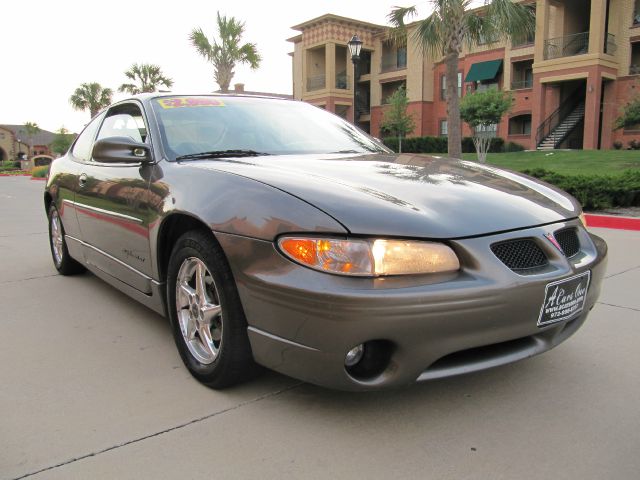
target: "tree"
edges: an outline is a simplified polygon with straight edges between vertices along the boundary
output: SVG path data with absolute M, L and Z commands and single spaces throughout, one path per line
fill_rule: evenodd
M 64 155 L 68 150 L 70 146 L 74 139 L 75 135 L 71 133 L 63 126 L 58 130 L 57 130 L 55 135 L 50 146 L 53 152 L 59 155 Z
M 493 132 L 488 132 L 487 127 L 494 125 L 499 124 L 503 116 L 510 110 L 513 103 L 512 93 L 500 91 L 497 89 L 488 89 L 487 91 L 472 93 L 465 96 L 460 103 L 460 114 L 462 119 L 474 130 L 473 141 L 480 162 L 485 163 L 486 159 L 486 155 L 491 143 L 492 138 L 494 137 Z
M 386 130 L 394 134 L 398 137 L 399 149 L 398 153 L 402 153 L 402 137 L 407 135 L 413 132 L 415 125 L 412 115 L 407 114 L 408 101 L 405 88 L 401 85 L 389 98 L 389 107 L 384 112 L 381 127 Z
M 242 36 L 244 32 L 245 24 L 232 17 L 221 16 L 218 11 L 217 16 L 217 25 L 219 41 L 214 38 L 210 41 L 200 28 L 191 30 L 190 38 L 191 44 L 195 47 L 198 53 L 214 66 L 214 78 L 222 91 L 228 91 L 230 83 L 235 73 L 234 70 L 236 63 L 248 64 L 251 69 L 257 69 L 261 61 L 261 57 L 257 51 L 256 45 L 252 43 L 241 44 Z
M 74 109 L 82 111 L 88 109 L 92 118 L 97 115 L 100 110 L 110 105 L 112 100 L 113 91 L 109 88 L 104 88 L 98 83 L 94 82 L 92 83 L 83 83 L 77 88 L 69 99 L 71 104 Z
M 424 54 L 436 59 L 443 58 L 445 65 L 448 137 L 448 152 L 450 157 L 461 158 L 461 130 L 457 81 L 459 57 L 465 45 L 471 48 L 486 39 L 499 40 L 513 39 L 520 40 L 535 33 L 535 15 L 531 7 L 507 0 L 493 0 L 480 10 L 471 8 L 473 0 L 432 0 L 433 12 L 425 19 L 416 23 L 412 36 Z M 388 17 L 393 27 L 392 36 L 398 43 L 406 42 L 408 33 L 404 20 L 417 15 L 416 7 L 395 7 Z
M 148 93 L 155 92 L 159 86 L 163 85 L 167 88 L 171 88 L 173 84 L 173 80 L 163 75 L 159 66 L 152 64 L 133 64 L 130 69 L 124 72 L 125 76 L 132 81 L 137 83 L 124 83 L 117 89 L 121 92 L 127 92 L 132 95 L 143 93 Z
M 630 129 L 640 125 L 640 95 L 636 95 L 628 104 L 623 107 L 621 115 L 616 120 L 614 124 L 614 129 L 617 130 L 623 128 Z
M 24 126 L 29 142 L 29 149 L 30 155 L 33 155 L 33 137 L 38 134 L 41 130 L 36 122 L 25 122 Z

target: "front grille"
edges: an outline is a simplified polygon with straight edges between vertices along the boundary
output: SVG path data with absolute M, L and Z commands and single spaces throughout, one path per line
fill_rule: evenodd
M 515 271 L 520 271 L 541 268 L 548 264 L 548 260 L 543 252 L 534 240 L 529 238 L 523 239 L 511 240 L 491 245 L 491 250 L 506 266 Z
M 580 244 L 576 229 L 574 228 L 568 228 L 554 233 L 555 238 L 560 245 L 565 256 L 569 258 L 577 254 L 580 250 Z

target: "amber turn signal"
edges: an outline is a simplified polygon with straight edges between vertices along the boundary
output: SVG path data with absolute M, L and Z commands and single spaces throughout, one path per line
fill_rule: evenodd
M 283 237 L 277 242 L 283 254 L 296 262 L 317 270 L 335 274 L 355 276 L 375 276 L 421 274 L 456 271 L 460 268 L 458 258 L 451 248 L 442 243 L 404 240 L 376 239 L 351 239 L 292 237 Z

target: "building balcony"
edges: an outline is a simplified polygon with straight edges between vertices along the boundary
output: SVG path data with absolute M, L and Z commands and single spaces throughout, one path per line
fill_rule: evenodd
M 320 90 L 326 88 L 326 75 L 318 75 L 316 76 L 312 76 L 307 78 L 306 90 L 310 92 L 311 91 Z
M 337 74 L 335 80 L 335 88 L 338 89 L 342 89 L 347 90 L 351 88 L 351 77 L 345 74 Z
M 546 60 L 584 54 L 588 53 L 589 39 L 589 32 L 587 31 L 566 36 L 549 39 L 544 42 L 544 59 Z
M 383 73 L 403 69 L 405 69 L 407 65 L 406 50 L 404 52 L 400 51 L 382 55 L 381 69 L 381 73 Z
M 516 80 L 511 82 L 511 90 L 514 90 L 529 89 L 533 87 L 533 81 L 532 77 L 527 79 L 521 80 Z

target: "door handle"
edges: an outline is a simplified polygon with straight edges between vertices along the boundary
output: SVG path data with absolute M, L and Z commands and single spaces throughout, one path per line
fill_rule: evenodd
M 79 186 L 82 188 L 86 186 L 87 182 L 87 175 L 83 173 L 79 177 Z

